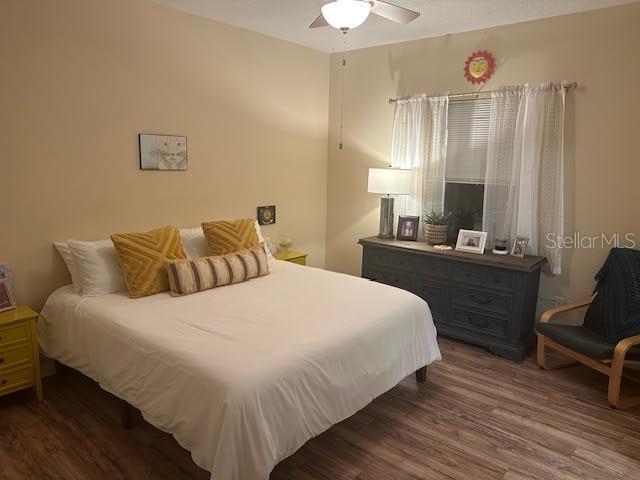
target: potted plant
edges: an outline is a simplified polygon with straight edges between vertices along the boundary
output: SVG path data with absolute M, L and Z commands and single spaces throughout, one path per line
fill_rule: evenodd
M 431 245 L 437 245 L 446 243 L 448 231 L 448 224 L 451 213 L 449 212 L 431 210 L 431 211 L 425 213 L 424 218 L 424 232 L 425 240 Z

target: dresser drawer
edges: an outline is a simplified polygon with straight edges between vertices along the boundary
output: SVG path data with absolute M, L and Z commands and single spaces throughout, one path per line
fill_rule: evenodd
M 32 367 L 22 368 L 22 369 L 5 372 L 0 373 L 0 395 L 7 391 L 12 390 L 31 385 L 33 384 L 33 371 Z
M 22 341 L 25 341 L 29 338 L 28 333 L 28 324 L 20 324 L 7 327 L 3 327 L 0 331 L 0 349 L 7 345 Z
M 513 291 L 515 288 L 515 277 L 514 272 L 489 268 L 485 268 L 468 265 L 455 265 L 453 277 L 455 282 L 470 285 L 480 285 L 484 287 L 507 291 Z
M 442 323 L 447 322 L 449 298 L 449 290 L 448 285 L 437 280 L 429 277 L 418 276 L 415 280 L 414 293 L 426 301 L 429 305 L 433 318 L 436 323 Z
M 448 261 L 433 258 L 428 255 L 404 252 L 394 250 L 378 248 L 366 247 L 363 254 L 363 262 L 364 264 L 388 267 L 401 270 L 426 274 L 442 278 L 448 278 L 450 274 L 450 267 Z
M 26 364 L 32 362 L 31 349 L 29 344 L 25 344 L 20 346 L 2 350 L 0 348 L 0 372 L 22 364 Z
M 486 312 L 508 315 L 511 313 L 513 300 L 511 295 L 496 293 L 489 293 L 482 291 L 454 286 L 452 293 L 452 300 L 455 304 L 466 307 L 472 311 L 480 310 Z
M 409 274 L 389 269 L 385 269 L 372 267 L 365 267 L 363 270 L 363 277 L 370 279 L 374 281 L 404 289 L 409 291 L 413 291 L 413 277 Z
M 493 317 L 456 308 L 451 311 L 450 322 L 451 326 L 483 337 L 487 337 L 508 340 L 508 321 L 505 319 Z

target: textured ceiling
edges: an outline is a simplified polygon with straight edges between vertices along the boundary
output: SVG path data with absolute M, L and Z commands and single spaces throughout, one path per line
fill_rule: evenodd
M 402 25 L 371 15 L 363 25 L 349 32 L 346 48 L 349 50 L 490 27 L 630 3 L 638 0 L 390 0 L 396 4 L 420 12 L 421 16 L 411 24 Z M 158 3 L 190 13 L 244 28 L 327 52 L 341 51 L 343 47 L 343 34 L 330 27 L 308 30 L 308 25 L 319 15 L 321 6 L 329 1 L 317 0 L 153 0 Z

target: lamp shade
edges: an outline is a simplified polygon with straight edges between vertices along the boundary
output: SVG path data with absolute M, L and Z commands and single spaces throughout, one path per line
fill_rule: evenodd
M 333 27 L 337 29 L 351 29 L 360 26 L 367 18 L 371 9 L 371 5 L 368 1 L 358 0 L 336 0 L 321 7 L 322 14 L 326 21 Z
M 393 195 L 407 195 L 410 193 L 412 174 L 412 170 L 405 169 L 385 168 L 370 168 L 368 178 L 368 192 L 373 193 Z

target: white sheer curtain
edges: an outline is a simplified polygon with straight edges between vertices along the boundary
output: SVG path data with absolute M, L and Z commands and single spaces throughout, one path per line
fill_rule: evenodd
M 415 170 L 411 195 L 398 197 L 396 205 L 396 213 L 423 216 L 424 212 L 432 209 L 442 210 L 444 206 L 445 170 L 447 127 L 448 96 L 428 97 L 424 95 L 417 95 L 404 99 L 399 99 L 396 103 L 392 138 L 391 159 L 391 167 L 404 168 Z
M 492 94 L 491 121 L 487 159 L 483 213 L 483 228 L 489 232 L 488 244 L 492 245 L 495 238 L 514 240 L 517 235 L 530 238 L 527 253 L 547 256 L 552 274 L 561 274 L 561 249 L 555 247 L 559 243 L 549 241 L 554 235 L 563 236 L 564 204 L 563 199 L 565 90 L 552 84 L 542 84 L 502 88 Z

